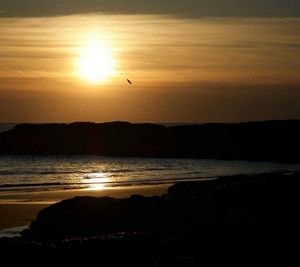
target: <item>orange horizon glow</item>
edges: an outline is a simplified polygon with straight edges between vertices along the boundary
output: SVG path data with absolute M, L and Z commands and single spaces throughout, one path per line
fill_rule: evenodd
M 191 19 L 158 15 L 112 15 L 91 14 L 36 18 L 0 18 L 0 28 L 2 35 L 0 42 L 0 121 L 103 121 L 123 120 L 132 121 L 234 121 L 294 118 L 300 116 L 298 105 L 300 82 L 299 70 L 300 54 L 300 37 L 297 33 L 300 23 L 300 18 L 207 18 Z M 129 86 L 126 79 L 133 81 L 133 86 Z

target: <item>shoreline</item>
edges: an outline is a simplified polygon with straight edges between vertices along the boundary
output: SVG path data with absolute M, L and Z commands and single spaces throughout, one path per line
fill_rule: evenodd
M 39 211 L 57 202 L 78 196 L 102 197 L 106 196 L 118 198 L 125 198 L 135 194 L 146 196 L 162 195 L 166 193 L 171 184 L 163 184 L 165 185 L 149 186 L 137 186 L 97 189 L 65 190 L 41 192 L 19 193 L 14 194 L 0 195 L 0 231 L 6 229 L 30 224 L 31 221 L 35 219 Z
M 296 246 L 299 229 L 299 217 L 297 213 L 299 198 L 298 190 L 300 174 L 261 174 L 253 176 L 242 175 L 223 177 L 213 181 L 179 183 L 169 187 L 166 194 L 154 197 L 132 196 L 128 198 L 106 198 L 78 197 L 63 201 L 42 212 L 28 228 L 21 232 L 21 237 L 10 238 L 0 238 L 0 247 L 4 256 L 11 260 L 16 255 L 22 255 L 21 259 L 34 259 L 38 256 L 42 259 L 48 259 L 50 254 L 55 261 L 64 259 L 70 262 L 70 258 L 78 261 L 78 254 L 85 261 L 93 256 L 97 259 L 101 258 L 102 263 L 112 265 L 149 266 L 212 266 L 224 261 L 228 265 L 240 265 L 250 260 L 254 265 L 264 259 L 266 263 L 270 263 L 270 259 L 278 263 L 278 257 L 285 262 L 290 259 L 294 262 L 299 259 Z M 132 194 L 159 195 L 158 188 L 148 187 L 136 191 L 128 190 L 114 191 L 114 195 L 123 196 Z M 12 237 L 23 227 L 6 229 L 0 233 Z M 41 208 L 37 205 L 27 205 L 28 210 L 32 207 Z M 109 194 L 108 190 L 96 194 Z M 17 205 L 17 208 L 23 209 L 25 205 Z M 13 206 L 3 205 L 8 209 Z M 44 197 L 49 199 L 49 195 Z

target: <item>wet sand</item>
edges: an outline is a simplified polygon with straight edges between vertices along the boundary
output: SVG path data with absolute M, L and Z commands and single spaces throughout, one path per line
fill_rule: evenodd
M 119 198 L 129 197 L 130 195 L 137 194 L 147 196 L 161 195 L 167 192 L 167 190 L 170 185 L 161 185 L 159 186 L 148 186 L 109 188 L 94 190 L 71 190 L 57 191 L 43 192 L 21 193 L 13 193 L 0 195 L 0 230 L 8 228 L 27 225 L 33 220 L 35 219 L 39 211 L 52 204 L 62 200 L 79 196 L 89 196 L 98 197 L 107 196 Z
M 0 230 L 1 230 L 14 227 L 27 225 L 35 218 L 39 211 L 43 209 L 49 205 L 45 204 L 46 205 L 38 204 L 0 204 Z

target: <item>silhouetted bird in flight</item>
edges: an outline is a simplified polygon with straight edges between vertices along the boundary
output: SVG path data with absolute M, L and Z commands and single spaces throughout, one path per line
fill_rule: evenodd
M 127 81 L 131 86 L 132 84 L 132 83 L 128 78 Z

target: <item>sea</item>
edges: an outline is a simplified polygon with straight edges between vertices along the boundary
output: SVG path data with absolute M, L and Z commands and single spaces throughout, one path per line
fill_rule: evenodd
M 15 125 L 18 125 L 15 123 L 0 123 L 0 133 L 6 131 L 13 129 Z
M 66 155 L 62 156 L 0 156 L 0 195 L 8 193 L 50 191 L 77 189 L 104 189 L 102 188 L 154 185 L 171 184 L 186 181 L 194 181 L 212 179 L 222 176 L 245 174 L 248 175 L 279 172 L 284 173 L 293 173 L 300 172 L 300 164 L 292 164 L 269 162 L 234 161 L 226 160 L 200 159 L 188 159 L 148 158 L 122 158 L 85 155 Z M 0 131 L 5 131 L 13 128 L 15 124 L 11 123 L 0 124 Z
M 37 192 L 41 192 L 62 191 L 76 189 L 84 189 L 101 190 L 107 188 L 117 188 L 135 186 L 144 186 L 167 185 L 187 181 L 198 181 L 216 178 L 222 176 L 245 174 L 250 175 L 265 173 L 300 173 L 300 164 L 293 164 L 270 162 L 233 161 L 227 160 L 201 159 L 192 159 L 144 158 L 121 158 L 86 155 L 32 156 L 0 156 L 0 198 L 20 194 L 24 195 Z M 21 226 L 12 228 L 6 229 L 0 231 L 0 237 L 16 237 L 20 236 L 20 232 L 29 226 Z M 0 131 L 6 131 L 13 128 L 15 124 L 0 124 Z
M 228 161 L 223 160 L 183 159 L 149 158 L 118 158 L 94 156 L 0 156 L 0 194 L 15 192 L 26 192 L 51 191 L 77 189 L 103 189 L 103 188 L 153 185 L 172 184 L 185 181 L 195 181 L 209 179 L 214 179 L 221 176 L 244 174 L 250 175 L 262 173 L 271 173 L 278 172 L 291 173 L 300 172 L 300 164 L 288 164 L 268 162 Z

